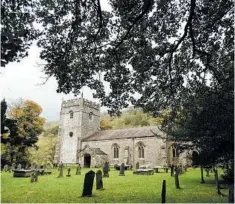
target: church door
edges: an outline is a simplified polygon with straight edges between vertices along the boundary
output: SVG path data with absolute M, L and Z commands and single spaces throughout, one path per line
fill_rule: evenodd
M 91 162 L 91 155 L 86 153 L 84 156 L 84 167 L 90 168 Z

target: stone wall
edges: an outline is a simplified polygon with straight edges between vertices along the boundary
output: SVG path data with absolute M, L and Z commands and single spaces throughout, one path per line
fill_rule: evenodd
M 126 161 L 127 156 L 128 158 L 128 163 L 134 165 L 138 162 L 142 165 L 152 166 L 157 165 L 164 165 L 166 162 L 166 157 L 167 159 L 166 153 L 165 144 L 163 140 L 162 139 L 158 139 L 154 137 L 145 137 L 147 138 L 119 139 L 111 140 L 95 141 L 83 142 L 82 144 L 82 148 L 84 148 L 86 144 L 87 145 L 88 145 L 92 148 L 99 148 L 107 154 L 110 165 L 119 164 Z M 141 142 L 144 144 L 144 158 L 139 158 L 138 153 L 138 143 Z M 113 144 L 115 144 L 115 143 L 120 147 L 119 150 L 119 158 L 114 158 Z M 127 150 L 128 147 L 128 151 L 124 151 Z

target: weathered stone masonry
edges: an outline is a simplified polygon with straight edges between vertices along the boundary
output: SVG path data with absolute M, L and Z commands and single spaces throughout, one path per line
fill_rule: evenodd
M 102 166 L 107 160 L 111 165 L 124 163 L 134 165 L 139 161 L 140 165 L 150 166 L 148 167 L 168 165 L 177 162 L 183 165 L 188 163 L 185 153 L 179 156 L 173 153 L 172 142 L 166 142 L 155 135 L 166 136 L 158 128 L 149 126 L 136 128 L 113 130 L 107 130 L 101 131 L 99 127 L 100 113 L 100 105 L 81 98 L 62 102 L 61 108 L 59 130 L 56 146 L 56 152 L 54 161 L 58 163 L 61 161 L 65 164 L 74 164 L 79 163 L 84 167 L 97 167 Z

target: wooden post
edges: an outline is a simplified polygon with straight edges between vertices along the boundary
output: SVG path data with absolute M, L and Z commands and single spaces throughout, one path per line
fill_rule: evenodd
M 204 184 L 205 183 L 203 173 L 203 167 L 202 166 L 200 167 L 201 171 L 201 184 Z
M 161 196 L 162 200 L 162 203 L 165 203 L 166 201 L 166 180 L 163 180 L 162 187 L 162 192 Z

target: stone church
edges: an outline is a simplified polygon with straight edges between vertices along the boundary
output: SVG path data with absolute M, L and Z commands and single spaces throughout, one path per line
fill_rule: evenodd
M 62 102 L 60 116 L 59 131 L 56 144 L 56 149 L 54 161 L 56 163 L 62 162 L 68 165 L 80 163 L 82 167 L 101 167 L 107 160 L 111 166 L 112 165 L 124 163 L 128 165 L 134 165 L 138 162 L 142 165 L 147 167 L 162 166 L 173 164 L 183 165 L 190 164 L 190 160 L 188 157 L 188 152 L 185 152 L 179 155 L 175 147 L 174 142 L 170 142 L 165 140 L 166 135 L 157 128 L 159 127 L 150 126 L 134 128 L 110 130 L 100 130 L 100 105 L 82 98 L 80 98 Z

